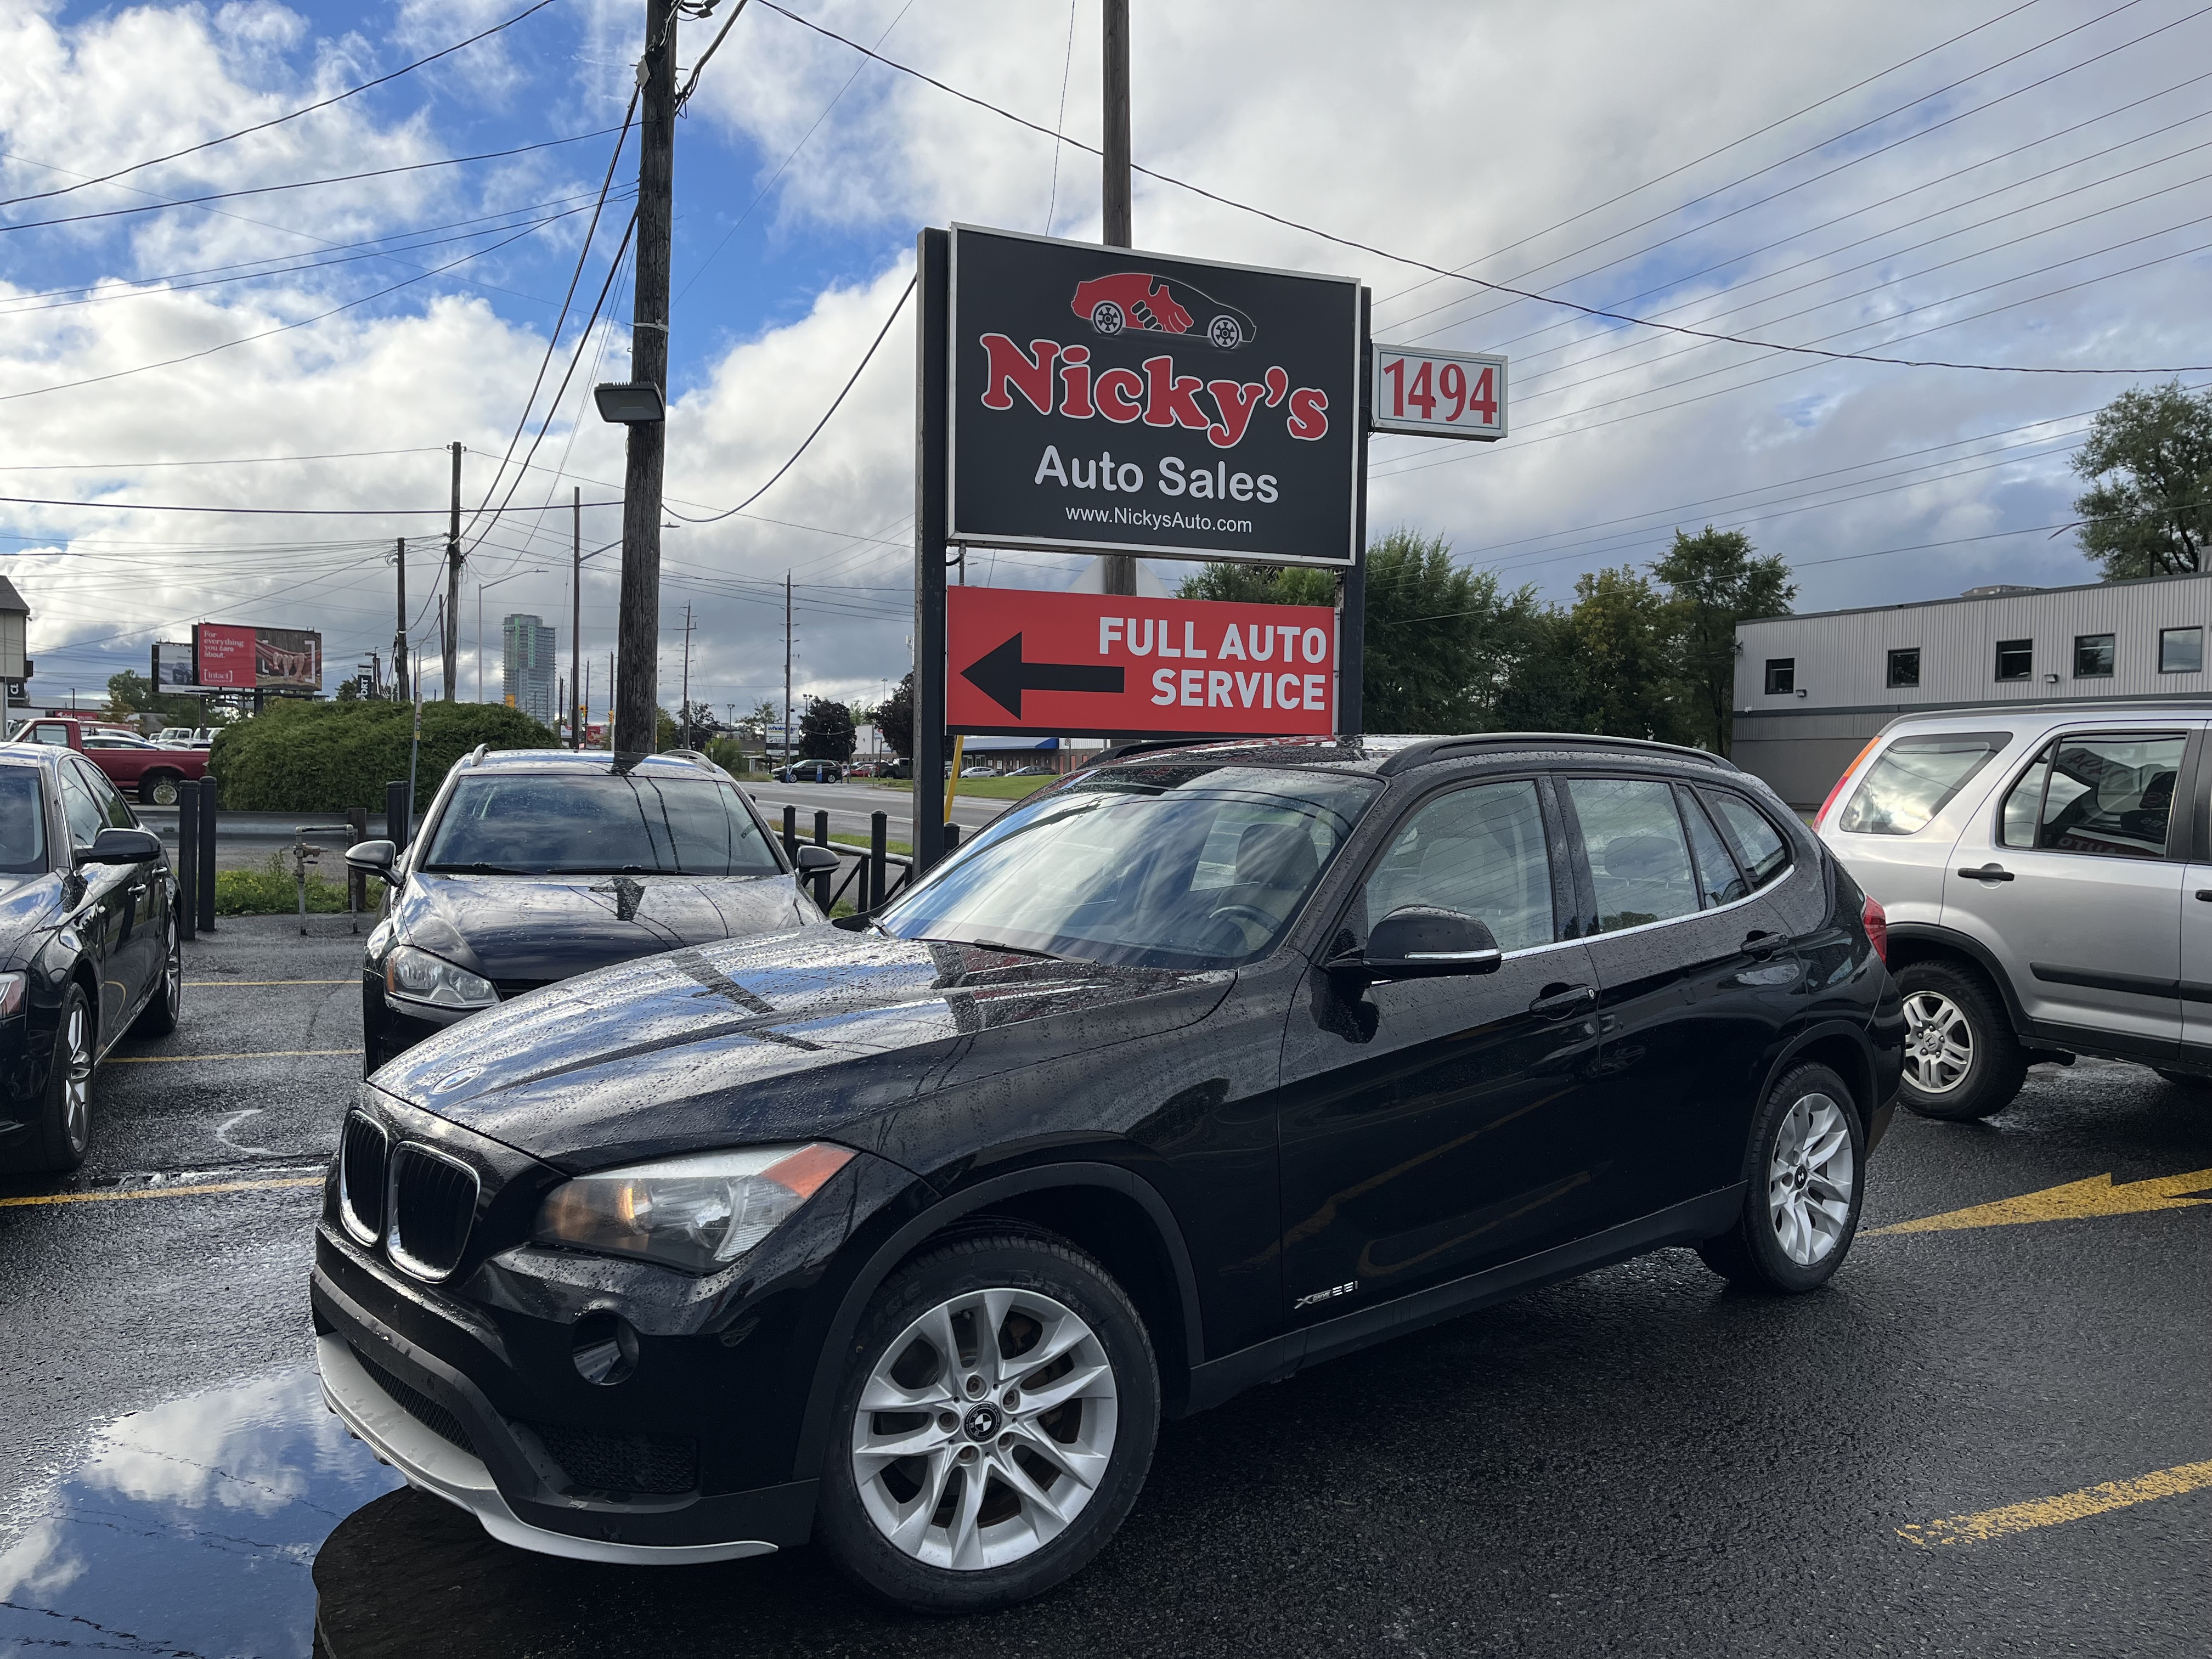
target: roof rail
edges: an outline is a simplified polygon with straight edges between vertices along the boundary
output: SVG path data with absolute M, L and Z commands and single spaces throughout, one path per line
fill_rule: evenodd
M 1085 763 L 1087 767 L 1154 752 L 1176 750 L 1222 741 L 1218 738 L 1207 736 L 1141 739 L 1104 749 Z
M 1474 755 L 1490 749 L 1532 748 L 1633 751 L 1693 761 L 1730 771 L 1740 770 L 1729 759 L 1710 751 L 1646 739 L 1584 734 L 1540 732 L 1495 732 L 1434 738 L 1414 743 L 1389 756 L 1377 769 L 1378 775 L 1389 776 L 1434 761 Z

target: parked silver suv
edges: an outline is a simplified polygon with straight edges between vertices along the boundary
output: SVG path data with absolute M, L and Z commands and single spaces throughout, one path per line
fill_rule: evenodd
M 1954 1120 L 1984 1118 L 2011 1101 L 2029 1064 L 2087 1054 L 2144 1064 L 2176 1083 L 2212 1078 L 2212 848 L 2207 846 L 2212 705 L 2022 706 L 1900 718 L 1884 729 L 1843 775 L 1814 822 L 1822 840 L 1888 915 L 1889 963 L 1903 993 L 1908 1027 L 1902 1101 L 1923 1115 Z

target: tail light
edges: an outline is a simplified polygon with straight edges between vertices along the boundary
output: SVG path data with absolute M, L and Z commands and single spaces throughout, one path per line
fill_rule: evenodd
M 1881 739 L 1878 734 L 1867 743 L 1841 774 L 1828 793 L 1814 820 L 1813 826 L 1816 833 L 1826 827 L 1830 811 L 1835 805 L 1847 783 Z
M 1862 914 L 1863 924 L 1869 942 L 1877 956 L 1887 964 L 1888 936 L 1886 912 L 1877 901 L 1869 895 L 1865 900 Z

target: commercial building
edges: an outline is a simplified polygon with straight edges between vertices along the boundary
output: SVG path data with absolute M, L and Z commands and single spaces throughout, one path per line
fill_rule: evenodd
M 506 702 L 550 726 L 556 714 L 557 668 L 556 629 L 544 625 L 537 615 L 516 613 L 503 617 L 503 690 Z
M 1814 809 L 1862 746 L 1890 720 L 1906 713 L 2052 702 L 2192 702 L 2212 698 L 2205 644 L 2212 620 L 2212 576 L 2190 575 L 2054 588 L 2002 586 L 1972 588 L 1957 599 L 1762 619 L 1739 624 L 1732 755 L 1737 764 L 1767 781 L 1793 806 Z

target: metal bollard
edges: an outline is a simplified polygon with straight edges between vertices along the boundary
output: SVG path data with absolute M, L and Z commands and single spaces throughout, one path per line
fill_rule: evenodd
M 187 941 L 196 939 L 198 915 L 198 853 L 199 797 L 197 787 L 187 782 L 178 789 L 179 837 L 174 868 L 179 887 L 178 915 L 175 918 L 179 938 Z
M 211 775 L 200 781 L 199 842 L 198 849 L 198 931 L 211 933 L 217 930 L 216 910 L 217 781 Z
M 944 828 L 944 850 L 947 857 L 957 850 L 960 842 L 961 827 L 957 823 L 948 822 Z
M 365 873 L 349 866 L 347 871 L 348 909 L 350 932 L 358 933 L 358 915 L 367 908 L 367 877 Z M 368 839 L 367 809 L 356 807 L 347 810 L 349 848 Z
M 387 781 L 386 811 L 386 837 L 392 842 L 396 850 L 404 850 L 411 836 L 411 806 L 410 786 L 403 780 Z
M 781 838 L 787 860 L 795 866 L 797 848 L 799 844 L 796 823 L 796 807 L 787 804 L 782 809 Z
M 882 908 L 885 901 L 887 881 L 887 843 L 888 814 L 878 810 L 871 814 L 869 866 L 865 908 L 870 915 Z
M 817 902 L 825 913 L 830 909 L 832 878 L 836 872 L 832 868 L 817 875 L 815 879 L 815 896 Z M 817 810 L 814 815 L 812 844 L 826 848 L 830 845 L 829 833 L 829 812 L 825 810 Z

